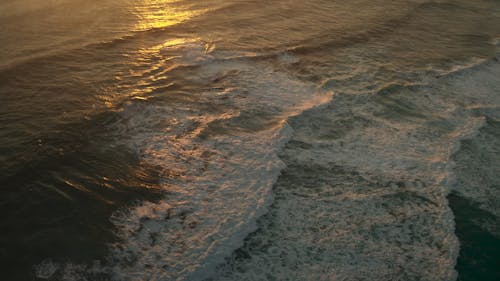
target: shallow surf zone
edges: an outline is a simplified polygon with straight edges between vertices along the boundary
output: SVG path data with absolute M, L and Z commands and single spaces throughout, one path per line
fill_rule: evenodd
M 392 85 L 374 94 L 337 94 L 327 106 L 309 110 L 289 121 L 294 133 L 281 155 L 286 167 L 274 188 L 275 200 L 268 213 L 258 221 L 258 229 L 245 240 L 244 246 L 239 249 L 219 267 L 217 275 L 206 280 L 453 280 L 457 278 L 455 267 L 460 243 L 455 234 L 454 215 L 449 207 L 447 196 L 452 189 L 457 188 L 451 155 L 460 148 L 460 140 L 475 136 L 487 118 L 497 120 L 500 103 L 500 65 L 496 59 L 430 80 L 428 85 L 416 86 Z M 483 206 L 492 206 L 489 201 L 498 199 L 477 200 L 492 195 L 491 187 L 475 184 L 473 189 L 463 189 L 456 191 Z M 473 175 L 470 180 L 477 182 L 477 175 Z
M 298 80 L 276 69 L 297 61 L 287 54 L 268 62 L 232 53 L 230 59 L 226 59 L 227 54 L 220 55 L 209 46 L 181 40 L 172 59 L 173 67 L 169 67 L 169 77 L 176 77 L 176 71 L 189 88 L 181 88 L 179 79 L 171 82 L 169 96 L 161 96 L 162 91 L 155 88 L 159 80 L 166 76 L 151 63 L 152 71 L 142 71 L 144 77 L 133 82 L 150 91 L 142 91 L 142 96 L 134 95 L 135 84 L 129 90 L 125 84 L 119 89 L 128 97 L 115 112 L 120 116 L 110 127 L 109 135 L 116 135 L 116 146 L 125 146 L 135 151 L 142 161 L 163 170 L 160 176 L 166 196 L 158 202 L 138 202 L 131 207 L 117 210 L 111 218 L 120 242 L 109 246 L 110 253 L 106 261 L 94 264 L 59 263 L 47 260 L 34 267 L 37 278 L 56 280 L 92 280 L 101 278 L 115 280 L 199 280 L 207 276 L 235 249 L 241 246 L 244 238 L 256 228 L 256 219 L 265 213 L 272 198 L 272 187 L 284 166 L 278 154 L 291 132 L 286 119 L 307 109 L 329 101 L 331 93 L 311 83 Z M 156 55 L 170 56 L 169 47 L 156 50 Z
M 151 180 L 144 184 L 129 183 L 145 192 L 158 188 L 166 194 L 160 202 L 137 202 L 131 206 L 115 205 L 107 231 L 116 231 L 119 241 L 109 245 L 109 254 L 98 263 L 79 264 L 81 259 L 64 256 L 54 256 L 51 251 L 42 251 L 36 258 L 35 275 L 43 280 L 198 280 L 213 275 L 215 266 L 240 245 L 248 232 L 256 229 L 255 218 L 265 213 L 274 193 L 270 189 L 287 161 L 288 168 L 283 176 L 301 175 L 277 186 L 277 206 L 283 198 L 281 186 L 300 186 L 305 177 L 313 188 L 322 179 L 328 188 L 333 180 L 348 191 L 338 194 L 340 198 L 361 197 L 343 205 L 346 209 L 324 207 L 329 198 L 328 190 L 307 202 L 307 192 L 296 192 L 301 198 L 289 208 L 299 219 L 288 215 L 287 229 L 281 229 L 276 237 L 290 235 L 280 247 L 261 247 L 268 257 L 258 273 L 245 275 L 245 269 L 232 266 L 226 278 L 273 279 L 261 272 L 268 266 L 273 273 L 279 262 L 283 270 L 276 273 L 291 279 L 328 279 L 335 274 L 348 278 L 373 272 L 387 279 L 420 276 L 415 266 L 421 263 L 435 269 L 434 262 L 443 262 L 442 271 L 433 276 L 452 276 L 451 264 L 455 253 L 446 246 L 437 251 L 433 245 L 457 245 L 451 230 L 451 215 L 436 183 L 448 154 L 445 142 L 453 138 L 450 133 L 465 134 L 481 124 L 481 118 L 470 119 L 449 113 L 447 105 L 431 110 L 422 105 L 420 88 L 385 85 L 412 83 L 433 84 L 435 75 L 448 66 L 490 57 L 493 47 L 487 41 L 496 33 L 490 1 L 464 5 L 442 1 L 352 1 L 348 3 L 333 1 L 234 1 L 134 1 L 139 22 L 123 17 L 127 25 L 113 16 L 105 18 L 121 27 L 116 34 L 97 44 L 82 44 L 82 49 L 43 58 L 5 72 L 8 79 L 26 71 L 27 67 L 50 77 L 48 84 L 64 84 L 76 66 L 79 81 L 53 90 L 58 93 L 77 88 L 63 99 L 48 92 L 34 100 L 32 90 L 25 90 L 28 101 L 23 106 L 66 110 L 73 103 L 84 108 L 98 106 L 74 117 L 89 120 L 98 140 L 89 149 L 90 155 L 104 147 L 138 156 L 129 170 Z M 318 159 L 294 165 L 294 145 L 308 150 L 308 142 L 291 141 L 282 159 L 276 156 L 293 132 L 286 119 L 328 99 L 330 89 L 340 93 L 329 108 L 344 114 L 333 115 L 327 110 L 312 111 L 324 115 L 304 114 L 311 122 L 293 118 L 290 122 L 302 137 L 319 138 Z M 302 262 L 305 252 L 291 243 L 303 236 L 312 244 L 312 271 Z M 332 248 L 320 246 L 335 237 L 329 231 L 338 231 L 337 249 L 347 245 L 345 257 L 329 258 Z M 103 173 L 102 188 L 113 189 L 108 173 L 122 181 L 123 166 L 115 165 L 115 170 Z M 364 229 L 349 225 L 363 222 L 366 213 L 367 225 L 380 221 L 372 231 L 378 240 L 365 239 Z M 81 235 L 69 236 L 63 230 L 60 237 L 82 249 Z M 89 211 L 90 227 L 109 220 L 109 215 L 92 215 Z M 305 225 L 324 221 L 311 239 Z M 8 85 L 32 84 L 39 76 L 28 77 Z M 387 256 L 372 259 L 370 254 L 387 246 Z M 327 158 L 338 165 L 328 170 L 322 168 Z M 94 242 L 100 246 L 111 240 L 97 235 Z M 122 162 L 110 153 L 101 162 Z M 422 234 L 420 253 L 413 233 Z M 63 67 L 50 71 L 53 61 L 60 61 Z M 398 223 L 402 225 L 405 237 L 392 227 Z M 236 250 L 238 259 L 252 255 Z M 139 167 L 152 167 L 154 177 Z M 442 226 L 442 232 L 434 234 L 434 226 Z M 32 114 L 35 124 L 41 123 L 37 114 Z M 45 227 L 36 230 L 48 237 Z M 49 110 L 54 116 L 59 117 L 59 110 Z M 395 255 L 407 260 L 393 262 Z M 13 91 L 12 100 L 16 101 L 19 95 Z M 339 213 L 338 220 L 328 221 Z M 366 247 L 355 241 L 366 241 Z M 52 235 L 54 241 L 64 240 Z

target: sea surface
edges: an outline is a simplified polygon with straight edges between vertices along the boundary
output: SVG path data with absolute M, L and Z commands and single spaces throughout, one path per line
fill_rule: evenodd
M 449 281 L 500 280 L 500 2 L 496 0 L 268 0 L 1 0 L 0 5 L 0 281 L 50 281 L 286 280 Z

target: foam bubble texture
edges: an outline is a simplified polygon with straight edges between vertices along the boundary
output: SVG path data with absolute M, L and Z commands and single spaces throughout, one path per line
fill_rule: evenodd
M 455 183 L 450 156 L 458 149 L 460 140 L 474 136 L 485 121 L 485 110 L 489 112 L 500 105 L 499 89 L 500 65 L 494 61 L 456 72 L 434 80 L 428 86 L 390 86 L 373 95 L 336 95 L 329 106 L 310 110 L 289 121 L 295 133 L 281 155 L 287 166 L 275 186 L 275 201 L 268 214 L 259 221 L 259 229 L 247 238 L 243 247 L 238 250 L 219 267 L 218 274 L 212 280 L 456 280 L 454 267 L 459 245 L 454 232 L 453 215 L 448 205 L 446 196 Z M 480 187 L 472 184 L 469 196 L 483 199 L 489 188 L 478 191 L 471 191 Z
M 149 102 L 147 97 L 124 102 L 117 112 L 120 116 L 112 127 L 118 140 L 115 145 L 123 145 L 136 151 L 142 161 L 162 169 L 162 184 L 166 194 L 164 199 L 159 202 L 139 202 L 133 206 L 115 212 L 111 218 L 121 242 L 110 246 L 110 254 L 105 264 L 93 266 L 80 265 L 80 271 L 70 264 L 49 266 L 40 265 L 39 276 L 72 276 L 74 280 L 94 279 L 105 273 L 115 280 L 199 280 L 211 272 L 216 265 L 222 263 L 224 258 L 241 245 L 248 233 L 256 229 L 256 219 L 265 213 L 272 198 L 271 189 L 284 165 L 277 155 L 292 132 L 284 121 L 288 117 L 323 102 L 330 100 L 331 96 L 328 92 L 316 89 L 315 85 L 297 80 L 285 73 L 276 71 L 270 63 L 249 63 L 244 60 L 214 60 L 204 47 L 188 42 L 175 47 L 175 51 L 180 55 L 174 59 L 179 64 L 170 73 L 180 72 L 191 88 L 191 94 L 170 95 L 167 102 Z M 154 89 L 156 81 L 164 74 L 157 69 L 142 71 L 143 81 L 139 84 L 157 94 L 162 92 Z M 169 47 L 155 51 L 168 57 Z M 291 54 L 285 61 L 297 61 Z

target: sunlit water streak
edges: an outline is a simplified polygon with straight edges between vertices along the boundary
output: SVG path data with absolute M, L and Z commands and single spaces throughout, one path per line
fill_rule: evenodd
M 498 49 L 500 6 L 494 1 L 335 1 L 256 1 L 124 0 L 99 2 L 87 0 L 47 1 L 2 1 L 0 12 L 0 72 L 0 154 L 3 194 L 0 204 L 1 219 L 0 256 L 4 277 L 10 280 L 284 280 L 454 280 L 459 246 L 447 197 L 450 190 L 498 218 L 493 202 L 485 194 L 496 197 L 494 189 L 477 187 L 477 192 L 455 181 L 452 157 L 459 158 L 468 153 L 459 151 L 460 140 L 473 137 L 481 127 L 498 120 Z M 465 259 L 457 265 L 460 270 L 475 262 Z M 497 276 L 486 260 L 487 278 Z M 487 147 L 492 138 L 479 141 Z

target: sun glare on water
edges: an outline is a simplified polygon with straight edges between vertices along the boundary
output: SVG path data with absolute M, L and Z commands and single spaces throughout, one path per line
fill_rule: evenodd
M 134 13 L 139 19 L 135 29 L 141 31 L 151 29 L 164 28 L 178 24 L 205 12 L 203 9 L 198 9 L 192 5 L 179 5 L 178 0 L 145 0 L 141 1 L 137 1 L 133 8 Z

